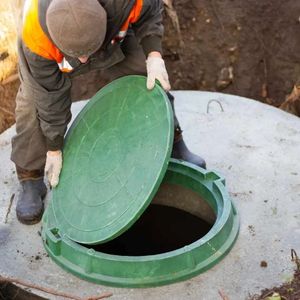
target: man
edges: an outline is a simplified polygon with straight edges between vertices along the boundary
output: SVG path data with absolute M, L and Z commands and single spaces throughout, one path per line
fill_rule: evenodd
M 18 45 L 19 55 L 19 69 L 21 84 L 16 100 L 16 133 L 12 141 L 12 153 L 11 157 L 16 166 L 17 174 L 22 187 L 16 210 L 19 221 L 25 224 L 32 224 L 39 221 L 43 212 L 43 200 L 47 191 L 43 178 L 45 172 L 52 188 L 58 184 L 63 161 L 62 152 L 64 135 L 71 116 L 70 108 L 71 104 L 70 92 L 74 76 L 98 69 L 103 71 L 110 81 L 125 75 L 139 74 L 147 76 L 147 88 L 152 89 L 157 79 L 164 89 L 168 92 L 170 88 L 168 76 L 162 56 L 161 41 L 163 32 L 162 19 L 163 3 L 158 0 L 27 0 L 24 7 L 23 24 Z M 178 122 L 174 113 L 175 127 L 175 137 L 172 156 L 186 160 L 205 168 L 205 161 L 188 150 L 183 140 Z M 174 98 L 168 93 L 172 106 Z

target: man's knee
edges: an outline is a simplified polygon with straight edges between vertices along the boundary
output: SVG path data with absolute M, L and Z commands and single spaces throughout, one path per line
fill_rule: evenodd
M 12 148 L 11 159 L 18 166 L 27 170 L 33 170 L 42 168 L 44 162 L 45 150 L 46 152 L 45 138 L 41 130 L 35 105 L 32 93 L 21 85 L 16 98 L 16 135 L 12 139 Z

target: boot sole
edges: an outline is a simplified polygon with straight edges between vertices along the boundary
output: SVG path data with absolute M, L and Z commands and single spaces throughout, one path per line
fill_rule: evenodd
M 44 203 L 43 201 L 47 194 L 47 189 L 46 191 L 42 196 L 41 194 L 41 198 L 43 205 L 41 213 L 37 216 L 33 218 L 27 219 L 22 218 L 16 213 L 18 221 L 23 224 L 26 225 L 33 225 L 39 223 L 41 221 L 44 211 Z
M 44 209 L 44 203 L 42 209 L 41 213 L 37 216 L 33 218 L 27 219 L 21 218 L 18 214 L 18 213 L 16 214 L 17 216 L 18 221 L 23 224 L 26 225 L 31 225 L 36 224 L 40 222 L 43 215 Z

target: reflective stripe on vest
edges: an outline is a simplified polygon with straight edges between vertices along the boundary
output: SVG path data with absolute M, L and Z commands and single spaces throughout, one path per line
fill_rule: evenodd
M 116 37 L 112 40 L 112 43 L 123 40 L 125 37 L 127 33 L 128 27 L 129 29 L 130 24 L 133 24 L 138 21 L 139 17 L 140 17 L 143 5 L 143 0 L 136 0 L 134 5 L 131 11 L 129 16 L 125 22 L 123 24 L 119 32 Z
M 74 69 L 73 68 L 65 58 L 63 58 L 62 62 L 58 63 L 58 65 L 59 67 L 62 72 L 70 72 Z

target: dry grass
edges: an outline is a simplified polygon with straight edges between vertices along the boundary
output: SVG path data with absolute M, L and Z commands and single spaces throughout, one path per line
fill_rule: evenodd
M 14 0 L 10 1 L 0 1 L 0 133 L 2 132 L 13 124 L 15 120 L 14 114 L 15 104 L 15 97 L 18 89 L 19 83 L 15 75 L 17 72 L 17 28 L 18 20 L 20 20 L 21 10 L 23 0 Z
M 16 73 L 17 67 L 17 47 L 16 43 L 17 39 L 17 25 L 16 20 L 17 10 L 13 9 L 12 5 L 7 5 L 7 2 L 3 1 L 0 4 L 0 81 L 1 83 L 14 73 Z

